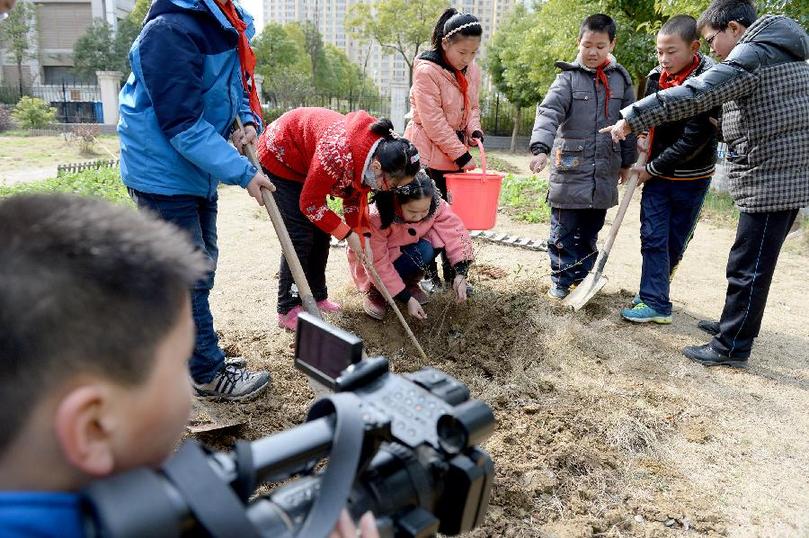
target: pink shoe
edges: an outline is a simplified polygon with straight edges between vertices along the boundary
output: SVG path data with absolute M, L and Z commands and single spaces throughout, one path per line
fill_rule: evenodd
M 317 306 L 321 311 L 329 313 L 336 313 L 342 311 L 342 306 L 339 304 L 332 301 L 328 299 L 325 299 L 317 302 Z
M 294 332 L 296 329 L 298 320 L 298 316 L 302 309 L 302 305 L 297 305 L 291 309 L 291 310 L 284 314 L 278 313 L 278 326 L 280 327 Z

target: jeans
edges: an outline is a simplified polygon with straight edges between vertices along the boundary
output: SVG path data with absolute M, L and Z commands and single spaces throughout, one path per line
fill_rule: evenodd
M 738 225 L 736 238 L 730 252 L 727 267 L 728 286 L 725 303 L 720 320 L 720 331 L 710 343 L 714 349 L 733 358 L 747 358 L 750 354 L 754 339 L 758 336 L 770 286 L 782 245 L 797 216 L 798 209 L 782 211 L 758 213 L 741 213 Z
M 409 280 L 420 279 L 423 274 L 434 261 L 437 253 L 430 242 L 424 239 L 420 239 L 417 243 L 410 244 L 401 248 L 401 255 L 393 262 L 393 266 L 404 282 L 407 284 Z
M 273 195 L 288 231 L 292 242 L 315 300 L 320 301 L 326 299 L 328 295 L 325 273 L 330 247 L 330 235 L 313 224 L 300 210 L 300 198 L 303 187 L 303 183 L 277 177 L 265 171 L 277 189 Z M 277 309 L 278 314 L 285 314 L 302 303 L 300 297 L 292 292 L 293 277 L 285 257 L 282 255 L 280 264 Z
M 670 180 L 659 178 L 652 178 L 644 184 L 641 200 L 641 251 L 643 260 L 639 294 L 642 301 L 660 314 L 670 315 L 672 310 L 670 299 L 670 284 L 671 278 L 685 251 L 688 243 L 692 237 L 711 179 L 681 180 Z
M 607 209 L 568 209 L 552 208 L 550 234 L 548 242 L 548 252 L 550 259 L 552 273 L 551 277 L 553 284 L 557 287 L 565 289 L 582 281 L 592 269 L 598 255 L 597 244 L 598 234 L 604 224 Z
M 210 199 L 188 195 L 177 195 L 171 196 L 145 193 L 129 189 L 129 194 L 140 209 L 151 211 L 164 220 L 172 223 L 186 232 L 196 248 L 204 253 L 210 262 L 211 268 L 207 276 L 196 283 L 192 290 L 192 312 L 196 330 L 195 346 L 189 364 L 191 376 L 198 383 L 208 383 L 224 366 L 225 355 L 219 345 L 209 304 L 209 294 L 213 287 L 218 254 L 216 222 L 217 216 L 217 194 Z

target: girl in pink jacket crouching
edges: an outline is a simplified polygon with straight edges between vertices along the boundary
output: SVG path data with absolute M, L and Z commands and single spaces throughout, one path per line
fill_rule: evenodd
M 419 320 L 427 317 L 422 307 L 429 299 L 419 286 L 419 282 L 437 255 L 443 251 L 455 271 L 452 287 L 459 303 L 465 301 L 470 290 L 466 276 L 473 257 L 472 243 L 468 232 L 461 221 L 441 197 L 432 180 L 425 172 L 419 171 L 411 183 L 388 192 L 374 193 L 374 203 L 369 207 L 370 243 L 374 266 L 386 288 L 395 299 L 406 304 L 408 313 Z M 348 250 L 348 259 L 353 278 L 359 290 L 364 293 L 363 310 L 373 319 L 383 319 L 387 304 L 353 251 Z

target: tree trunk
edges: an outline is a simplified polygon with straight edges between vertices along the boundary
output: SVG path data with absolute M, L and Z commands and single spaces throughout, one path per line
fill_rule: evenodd
M 515 110 L 513 119 L 514 123 L 512 133 L 510 147 L 510 151 L 515 154 L 516 150 L 517 140 L 520 122 L 521 114 L 521 107 L 515 105 Z
M 18 59 L 17 64 L 18 79 L 19 95 L 20 99 L 22 98 L 24 90 L 23 89 L 23 80 L 22 61 Z
M 638 82 L 637 93 L 636 97 L 638 100 L 642 99 L 645 95 L 647 82 L 647 78 L 644 76 L 638 76 Z

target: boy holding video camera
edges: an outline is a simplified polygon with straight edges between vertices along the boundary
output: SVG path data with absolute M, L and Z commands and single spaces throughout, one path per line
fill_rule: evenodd
M 208 270 L 207 261 L 175 227 L 133 211 L 97 200 L 63 195 L 34 195 L 9 198 L 0 202 L 0 347 L 0 500 L 0 533 L 4 537 L 83 537 L 85 529 L 78 491 L 95 480 L 142 466 L 155 467 L 169 456 L 180 439 L 189 416 L 192 394 L 187 362 L 195 341 L 189 289 Z M 332 536 L 355 536 L 353 524 L 345 513 Z M 376 537 L 372 516 L 363 518 L 363 537 Z

